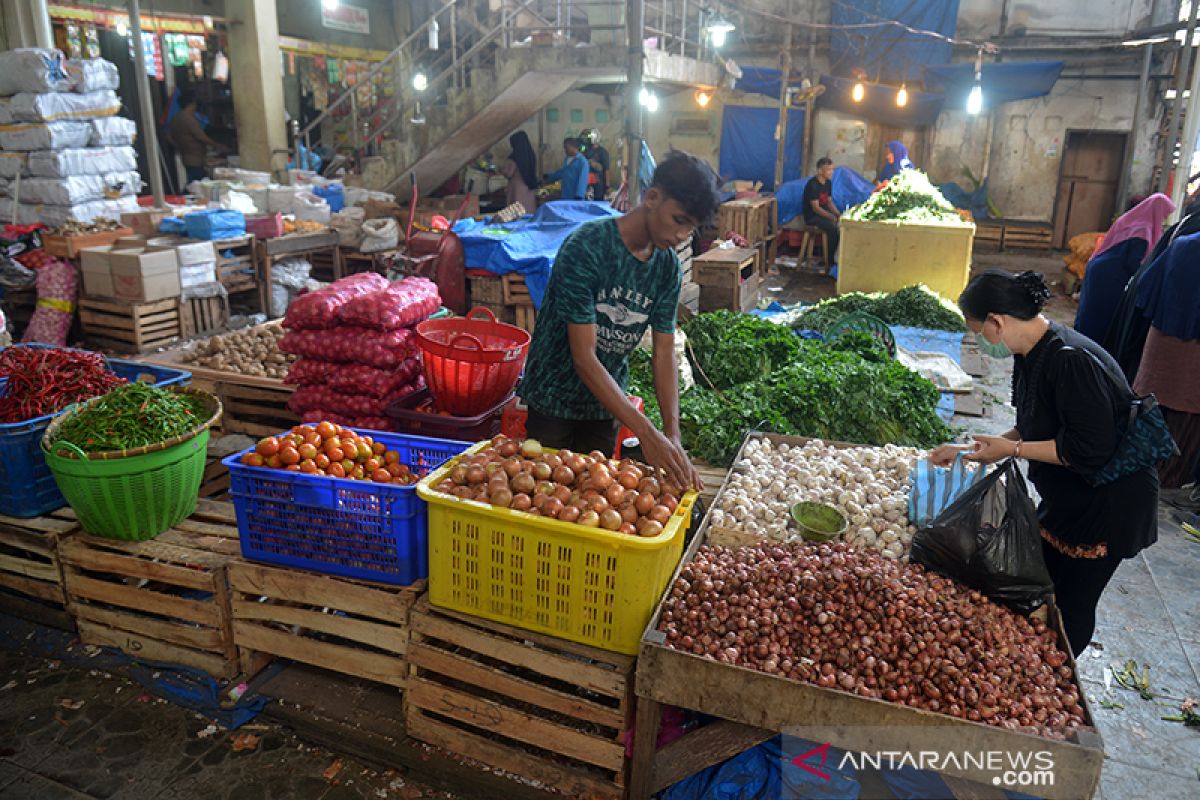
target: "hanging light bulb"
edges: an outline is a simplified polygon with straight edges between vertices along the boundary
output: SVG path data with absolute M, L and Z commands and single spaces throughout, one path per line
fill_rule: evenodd
M 862 82 L 856 82 L 852 90 L 852 98 L 855 103 L 860 102 L 864 99 L 865 93 L 865 88 Z
M 658 97 L 653 93 L 643 87 L 639 94 L 639 101 L 641 105 L 651 112 L 657 111 L 659 103 Z
M 982 111 L 983 103 L 983 97 L 981 80 L 982 60 L 982 48 L 977 53 L 975 64 L 975 73 L 974 84 L 968 96 L 966 106 L 967 114 L 976 115 Z
M 322 0 L 322 6 L 324 10 L 329 11 L 335 11 L 339 6 L 341 0 Z
M 413 88 L 417 91 L 420 92 L 424 91 L 428 85 L 428 80 L 426 75 L 422 72 L 418 72 L 413 76 L 412 81 Z
M 119 36 L 123 37 L 127 37 L 128 33 L 128 26 L 124 19 L 117 21 L 116 27 L 116 31 Z
M 712 95 L 708 92 L 704 90 L 697 90 L 694 96 L 697 104 L 702 108 L 706 108 L 712 100 Z
M 705 30 L 709 34 L 711 42 L 715 48 L 721 48 L 726 42 L 728 34 L 736 30 L 736 26 L 718 12 L 713 15 L 705 26 Z
M 897 93 L 895 102 L 898 107 L 905 107 L 908 102 L 908 94 L 906 84 L 902 84 Z

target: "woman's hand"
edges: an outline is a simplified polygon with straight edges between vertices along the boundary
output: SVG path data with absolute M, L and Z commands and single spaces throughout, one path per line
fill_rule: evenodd
M 971 452 L 965 456 L 965 460 L 983 464 L 991 464 L 1016 455 L 1017 443 L 1001 436 L 974 435 L 974 446 Z
M 936 448 L 931 451 L 928 459 L 934 466 L 941 467 L 947 467 L 951 465 L 959 454 L 967 450 L 971 450 L 972 445 L 954 444 L 946 444 Z

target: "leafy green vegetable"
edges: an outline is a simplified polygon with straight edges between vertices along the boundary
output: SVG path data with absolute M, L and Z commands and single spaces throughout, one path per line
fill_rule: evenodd
M 865 312 L 874 315 L 888 324 L 957 332 L 965 331 L 965 325 L 961 312 L 952 304 L 923 285 L 912 285 L 893 293 L 850 293 L 822 301 L 800 315 L 793 323 L 794 328 L 826 332 L 839 320 L 850 313 Z
M 630 354 L 629 378 L 627 392 L 642 398 L 644 403 L 644 413 L 658 429 L 662 429 L 662 420 L 654 385 L 652 362 L 650 352 L 639 347 L 633 350 Z
M 883 221 L 913 224 L 945 224 L 960 225 L 967 224 L 954 207 L 930 181 L 925 173 L 915 169 L 906 169 L 890 180 L 884 188 L 876 192 L 865 202 L 848 210 L 844 215 L 846 219 L 860 221 Z
M 719 389 L 727 389 L 739 384 L 768 376 L 774 371 L 792 362 L 799 352 L 800 341 L 788 328 L 751 315 L 722 310 L 698 315 L 683 325 L 683 329 L 688 338 L 690 359 L 697 371 L 696 378 L 698 384 Z

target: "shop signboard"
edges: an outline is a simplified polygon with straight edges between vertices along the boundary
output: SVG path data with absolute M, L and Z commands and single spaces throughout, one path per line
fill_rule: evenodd
M 370 33 L 369 14 L 368 9 L 339 2 L 336 7 L 331 8 L 322 3 L 322 24 L 324 28 L 366 35 Z

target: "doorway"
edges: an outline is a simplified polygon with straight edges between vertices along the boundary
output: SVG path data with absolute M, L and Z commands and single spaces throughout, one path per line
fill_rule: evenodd
M 1062 160 L 1055 204 L 1054 225 L 1054 246 L 1061 249 L 1066 248 L 1070 239 L 1081 233 L 1108 230 L 1117 211 L 1115 204 L 1127 137 L 1126 133 L 1102 132 L 1068 131 Z

